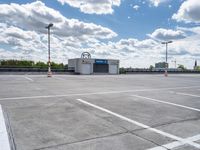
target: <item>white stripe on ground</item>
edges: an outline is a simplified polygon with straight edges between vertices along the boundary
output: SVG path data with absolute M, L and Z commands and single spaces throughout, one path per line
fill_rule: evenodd
M 5 120 L 3 114 L 2 106 L 0 104 L 0 149 L 3 150 L 10 150 L 10 145 L 8 137 L 7 128 L 6 130 Z
M 34 80 L 28 77 L 23 77 L 26 79 L 32 82 L 34 81 Z
M 53 77 L 53 78 L 64 81 L 66 79 L 58 77 Z
M 187 140 L 171 134 L 157 129 L 153 128 L 149 126 L 136 121 L 128 118 L 119 114 L 116 113 L 104 108 L 88 102 L 81 99 L 78 99 L 76 100 L 84 104 L 92 107 L 102 111 L 119 118 L 122 120 L 126 121 L 135 125 L 139 126 L 143 128 L 159 134 L 181 142 L 182 143 L 188 144 L 192 146 L 200 149 L 200 145 L 198 144 Z
M 177 141 L 170 143 L 160 146 L 148 149 L 149 150 L 166 150 L 176 148 L 180 146 L 185 145 L 181 142 Z M 200 134 L 197 135 L 192 137 L 186 138 L 186 140 L 193 142 L 200 140 Z
M 132 90 L 118 91 L 110 91 L 102 92 L 86 93 L 78 93 L 62 95 L 51 95 L 39 96 L 35 96 L 19 97 L 12 97 L 4 98 L 0 98 L 0 101 L 9 100 L 15 100 L 30 99 L 46 98 L 62 97 L 75 96 L 80 96 L 95 95 L 111 94 L 125 93 L 132 92 L 152 91 L 156 91 L 165 90 L 182 89 L 188 89 L 193 88 L 200 87 L 200 86 L 189 86 L 187 87 L 181 87 L 167 88 L 163 88 L 147 89 Z
M 192 137 L 187 138 L 187 139 L 192 141 L 196 141 L 200 140 L 200 134 L 197 135 Z
M 159 146 L 161 147 L 156 147 L 152 149 L 147 149 L 150 150 L 170 150 L 166 148 Z
M 200 95 L 197 95 L 186 93 L 177 92 L 176 94 L 188 96 L 195 97 L 199 98 L 200 96 Z
M 200 112 L 200 109 L 195 108 L 187 106 L 174 103 L 163 101 L 156 99 L 151 98 L 138 95 L 131 95 L 131 96 L 139 98 L 144 99 L 151 101 L 152 101 L 165 104 L 171 105 L 182 108 L 191 110 Z

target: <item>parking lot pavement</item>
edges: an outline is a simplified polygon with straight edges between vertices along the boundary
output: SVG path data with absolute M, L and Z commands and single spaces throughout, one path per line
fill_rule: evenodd
M 109 149 L 118 150 L 143 150 L 147 149 L 157 150 L 168 149 L 193 150 L 200 149 L 200 96 L 199 92 L 200 86 L 200 75 L 171 75 L 167 78 L 162 75 L 122 75 L 108 76 L 104 75 L 84 76 L 60 75 L 56 75 L 51 78 L 41 75 L 0 75 L 0 103 L 3 109 L 7 127 L 11 127 L 8 133 L 12 138 L 15 146 L 17 150 L 38 150 L 43 149 L 52 150 L 56 149 L 60 150 L 64 149 L 75 150 L 105 150 Z M 0 140 L 0 146 L 2 145 Z

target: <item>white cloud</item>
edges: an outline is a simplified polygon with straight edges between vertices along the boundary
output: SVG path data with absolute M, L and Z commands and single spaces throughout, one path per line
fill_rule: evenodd
M 99 41 L 99 40 L 112 38 L 118 35 L 108 28 L 97 25 L 93 23 L 87 23 L 74 19 L 68 19 L 61 14 L 57 11 L 51 8 L 47 7 L 44 3 L 40 1 L 34 2 L 21 5 L 13 3 L 9 4 L 0 4 L 0 48 L 5 50 L 0 55 L 0 59 L 4 58 L 17 59 L 25 58 L 24 59 L 38 60 L 47 61 L 47 36 L 45 26 L 50 22 L 55 23 L 51 31 L 52 32 L 51 36 L 52 58 L 54 61 L 67 63 L 67 59 L 70 58 L 76 57 L 82 53 L 82 47 L 88 47 L 88 45 Z
M 66 18 L 57 11 L 51 8 L 47 7 L 44 3 L 40 1 L 35 2 L 22 5 L 11 3 L 10 5 L 6 4 L 0 4 L 0 22 L 6 23 L 23 29 L 28 30 L 36 31 L 42 33 L 46 33 L 45 25 L 46 27 L 49 22 L 55 23 L 54 24 L 53 31 L 55 35 L 67 37 L 71 36 L 79 38 L 97 38 L 101 39 L 110 38 L 117 36 L 117 34 L 111 30 L 102 26 L 91 23 L 85 23 L 75 19 L 68 19 Z
M 132 66 L 133 67 L 148 67 L 156 62 L 162 60 L 161 58 L 163 54 L 162 53 L 162 45 L 156 41 L 151 39 L 140 40 L 131 38 L 129 39 L 122 39 L 116 42 L 108 42 L 107 44 L 103 43 L 95 44 L 90 46 L 92 47 L 87 50 L 87 51 L 91 52 L 92 56 L 96 57 L 109 58 L 120 59 L 120 62 L 121 66 L 126 67 Z M 93 49 L 92 50 L 92 51 L 89 50 Z
M 150 4 L 151 4 L 156 7 L 157 7 L 162 3 L 164 3 L 169 1 L 171 0 L 149 0 Z
M 139 5 L 135 5 L 134 4 L 133 9 L 137 10 L 141 7 Z
M 121 66 L 126 67 L 148 67 L 152 64 L 153 65 L 157 62 L 165 60 L 165 47 L 157 41 L 153 39 L 149 39 L 141 40 L 131 38 L 129 39 L 122 39 L 118 41 L 114 42 L 103 42 L 93 39 L 83 43 L 77 40 L 72 37 L 62 38 L 61 39 L 56 36 L 52 35 L 51 40 L 52 42 L 51 47 L 52 57 L 52 61 L 61 62 L 67 63 L 68 58 L 80 57 L 80 55 L 83 51 L 87 51 L 91 53 L 93 58 L 107 58 L 120 59 Z M 19 32 L 26 38 L 22 38 L 17 36 L 12 36 L 12 39 L 7 41 L 8 45 L 12 46 L 13 50 L 9 51 L 0 51 L 1 58 L 8 58 L 27 59 L 47 61 L 47 36 L 39 34 L 32 33 L 23 30 Z M 200 59 L 200 47 L 199 42 L 200 36 L 198 27 L 190 30 L 190 32 L 194 32 L 195 34 L 180 40 L 176 41 L 169 45 L 169 62 L 173 65 L 170 61 L 176 58 L 179 64 L 183 64 L 186 66 L 191 68 L 193 65 L 193 59 Z M 8 27 L 7 29 L 5 28 L 0 31 L 0 37 L 7 37 L 5 36 L 8 32 L 10 35 L 12 27 Z M 30 39 L 26 39 L 27 35 L 36 35 Z M 186 31 L 188 28 L 177 28 L 181 31 Z M 17 41 L 13 46 L 12 45 L 12 40 Z
M 194 22 L 195 23 L 200 23 L 200 1 L 198 0 L 187 0 L 183 2 L 179 9 L 177 13 L 172 16 L 172 19 L 174 19 L 178 21 L 178 22 L 182 21 L 188 23 Z
M 113 7 L 116 6 L 120 6 L 121 2 L 121 0 L 57 0 L 60 2 L 64 5 L 65 3 L 73 7 L 78 8 L 79 8 L 81 12 L 89 14 L 112 14 L 114 12 Z
M 177 29 L 182 30 L 182 31 L 192 33 L 196 35 L 200 35 L 200 27 L 193 27 L 189 28 L 183 27 L 177 27 Z
M 151 35 L 152 39 L 148 38 L 144 40 L 140 40 L 132 38 L 128 39 L 124 39 L 114 42 L 108 41 L 108 38 L 116 37 L 116 33 L 109 29 L 92 23 L 86 23 L 73 19 L 68 19 L 55 10 L 46 6 L 41 2 L 36 2 L 24 5 L 12 4 L 8 5 L 4 4 L 0 4 L 0 59 L 10 59 L 29 59 L 37 61 L 39 60 L 43 61 L 47 61 L 47 38 L 45 26 L 48 21 L 54 22 L 54 26 L 52 29 L 53 34 L 51 36 L 51 47 L 52 61 L 67 63 L 68 58 L 80 57 L 80 54 L 84 51 L 89 51 L 94 58 L 109 58 L 120 59 L 121 63 L 121 66 L 128 67 L 130 66 L 135 67 L 147 67 L 159 61 L 164 61 L 165 53 L 165 48 L 156 39 L 166 39 L 170 38 L 181 39 L 169 45 L 169 58 L 174 57 L 177 59 L 178 63 L 189 64 L 188 67 L 192 67 L 193 63 L 193 59 L 200 59 L 200 47 L 199 43 L 200 35 L 200 28 L 177 28 L 177 30 L 172 30 L 160 29 L 154 31 Z M 193 32 L 187 37 L 182 39 L 181 37 L 186 36 L 183 34 L 188 32 Z
M 82 42 L 78 39 L 72 37 L 68 37 L 60 38 L 52 33 L 51 40 L 51 47 L 52 61 L 61 62 L 67 63 L 68 58 L 80 57 L 80 54 L 84 51 L 89 51 L 92 55 L 92 57 L 97 58 L 112 58 L 121 60 L 121 66 L 131 66 L 140 67 L 149 66 L 149 63 L 153 63 L 160 59 L 161 53 L 157 50 L 160 50 L 160 45 L 155 41 L 151 39 L 147 39 L 142 41 L 135 39 L 122 39 L 116 42 L 107 42 L 109 43 L 99 41 L 95 39 L 89 39 L 86 41 Z M 19 59 L 29 59 L 37 61 L 47 61 L 47 36 L 44 34 L 39 34 L 34 31 L 25 31 L 19 28 L 1 23 L 0 26 L 0 43 L 4 45 L 6 44 L 9 48 L 5 50 L 0 51 L 1 59 L 14 59 L 12 58 Z M 140 61 L 144 59 L 153 60 L 148 62 L 146 61 Z M 17 36 L 19 32 L 21 36 Z M 151 58 L 154 57 L 154 59 Z
M 186 37 L 186 34 L 184 32 L 180 30 L 175 30 L 177 31 L 169 29 L 168 29 L 158 28 L 160 29 L 156 29 L 153 33 L 147 35 L 150 37 L 157 40 L 164 41 L 171 40 L 175 40 L 182 39 Z
M 188 68 L 193 68 L 195 58 L 196 59 L 200 61 L 200 46 L 199 42 L 200 36 L 200 29 L 199 27 L 189 28 L 177 27 L 177 29 L 176 31 L 172 30 L 169 32 L 169 30 L 165 29 L 160 30 L 162 32 L 158 32 L 159 30 L 159 29 L 155 30 L 152 34 L 149 35 L 160 40 L 164 40 L 167 36 L 167 40 L 172 40 L 170 39 L 174 38 L 174 42 L 173 43 L 169 45 L 169 52 L 168 50 L 169 58 L 169 62 L 171 63 L 171 65 L 173 68 L 173 65 L 170 60 L 177 59 L 177 63 L 185 65 Z M 163 48 L 165 47 L 161 47 L 161 50 L 165 49 Z M 164 55 L 164 50 L 162 55 L 163 57 Z M 185 35 L 187 32 L 187 36 Z M 166 34 L 163 33 L 166 32 Z M 160 33 L 161 35 L 158 34 Z M 164 39 L 163 37 L 164 35 Z

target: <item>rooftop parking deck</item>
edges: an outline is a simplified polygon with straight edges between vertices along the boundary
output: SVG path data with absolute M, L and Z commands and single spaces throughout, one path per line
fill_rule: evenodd
M 51 78 L 47 78 L 46 75 L 0 75 L 0 103 L 4 113 L 0 119 L 0 129 L 4 127 L 1 124 L 5 123 L 7 127 L 7 132 L 13 141 L 10 145 L 14 145 L 17 150 L 111 150 L 166 150 L 170 149 L 175 150 L 195 150 L 200 149 L 200 75 L 185 74 L 174 74 L 167 77 L 160 75 L 99 75 L 87 76 L 65 75 L 55 75 Z M 3 137 L 0 133 L 0 138 L 6 138 L 6 133 Z M 0 140 L 0 146 L 4 144 Z

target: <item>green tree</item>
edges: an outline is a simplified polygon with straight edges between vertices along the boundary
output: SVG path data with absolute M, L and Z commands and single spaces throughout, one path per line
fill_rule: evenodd
M 151 72 L 154 68 L 154 66 L 152 65 L 150 65 L 149 69 Z
M 183 65 L 179 64 L 178 67 L 179 69 L 183 70 L 187 70 L 187 68 Z
M 40 62 L 36 62 L 35 67 L 43 68 L 47 68 L 48 65 L 46 63 L 39 61 Z
M 63 69 L 64 68 L 64 64 L 62 63 L 58 64 L 54 62 L 51 62 L 51 67 L 54 69 Z
M 195 70 L 200 71 L 200 66 L 197 66 Z
M 0 66 L 5 67 L 33 67 L 42 68 L 46 68 L 48 67 L 48 63 L 43 62 L 39 61 L 35 63 L 34 61 L 28 60 L 0 60 Z M 63 68 L 67 69 L 68 67 L 67 63 L 65 66 L 63 63 L 59 63 L 51 62 L 51 67 L 54 69 L 65 69 Z
M 29 67 L 34 66 L 34 61 L 24 60 L 2 60 L 1 62 L 1 66 L 5 66 L 16 67 Z
M 124 69 L 123 67 L 119 69 L 120 74 L 126 74 L 126 72 L 125 67 Z

